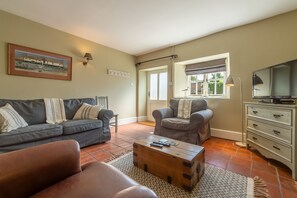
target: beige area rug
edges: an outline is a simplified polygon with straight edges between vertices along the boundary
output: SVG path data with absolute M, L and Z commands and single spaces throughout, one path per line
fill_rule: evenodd
M 108 163 L 120 170 L 127 175 L 132 178 L 139 183 L 150 188 L 157 194 L 159 198 L 228 198 L 242 198 L 265 197 L 269 197 L 266 187 L 263 181 L 256 177 L 255 179 L 243 176 L 221 169 L 215 167 L 210 165 L 206 165 L 205 173 L 199 182 L 194 189 L 190 192 L 184 191 L 183 189 L 176 187 L 157 177 L 138 168 L 133 165 L 133 156 L 132 151 Z

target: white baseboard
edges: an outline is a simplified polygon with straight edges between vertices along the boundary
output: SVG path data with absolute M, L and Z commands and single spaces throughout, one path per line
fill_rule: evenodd
M 241 141 L 241 132 L 225 130 L 221 129 L 211 128 L 211 136 L 220 138 L 233 140 L 236 141 Z M 120 119 L 118 120 L 118 124 L 121 125 L 125 124 L 134 123 L 140 121 L 145 121 L 147 120 L 147 116 L 141 116 L 137 117 L 133 117 Z
M 130 123 L 134 123 L 140 121 L 145 121 L 147 120 L 147 116 L 142 116 L 138 117 L 132 117 L 120 119 L 118 121 L 118 125 L 128 124 Z
M 147 121 L 148 120 L 147 116 L 141 116 L 137 117 L 138 122 Z
M 131 118 L 127 118 L 119 119 L 118 121 L 118 125 L 129 124 L 129 123 L 133 123 L 137 122 L 137 117 L 129 117 Z
M 211 136 L 220 138 L 233 140 L 237 141 L 241 141 L 242 136 L 241 132 L 232 131 L 226 130 L 221 129 L 211 128 Z

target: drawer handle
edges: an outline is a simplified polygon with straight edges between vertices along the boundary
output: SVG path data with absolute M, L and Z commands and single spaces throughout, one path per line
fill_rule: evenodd
M 272 131 L 277 135 L 281 134 L 280 133 L 280 131 L 274 130 Z
M 256 137 L 252 137 L 253 140 L 257 140 L 257 138 Z
M 253 127 L 257 127 L 258 125 L 257 124 L 253 124 Z
M 273 114 L 274 118 L 279 118 L 284 115 L 280 114 Z
M 281 150 L 281 149 L 275 146 L 273 146 L 274 149 Z
M 257 111 L 251 111 L 255 114 L 257 114 L 259 112 Z

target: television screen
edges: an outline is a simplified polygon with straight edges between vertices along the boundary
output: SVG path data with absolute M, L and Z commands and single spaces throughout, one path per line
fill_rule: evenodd
M 283 99 L 297 98 L 297 60 L 293 60 L 285 63 L 283 63 L 266 68 L 259 70 L 253 72 L 253 98 L 261 98 L 280 99 L 285 98 Z

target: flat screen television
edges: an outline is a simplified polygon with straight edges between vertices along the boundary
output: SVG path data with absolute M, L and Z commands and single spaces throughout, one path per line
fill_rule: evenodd
M 253 72 L 252 80 L 253 84 L 252 89 L 252 94 L 254 99 L 271 99 L 275 103 L 281 103 L 281 101 L 288 101 L 297 98 L 297 59 L 283 63 L 282 63 L 258 70 Z

